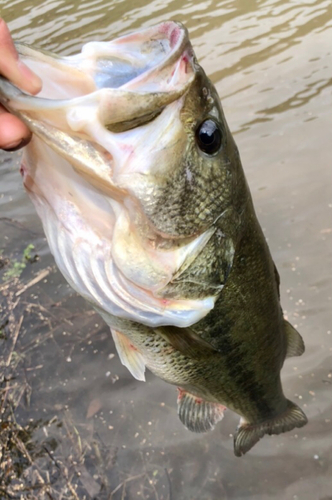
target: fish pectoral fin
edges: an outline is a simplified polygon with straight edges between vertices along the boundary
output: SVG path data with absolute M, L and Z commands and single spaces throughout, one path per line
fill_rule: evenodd
M 270 435 L 275 434 L 280 434 L 291 430 L 295 428 L 299 428 L 305 425 L 308 421 L 306 416 L 300 408 L 289 400 L 287 400 L 287 408 L 283 413 L 271 419 L 258 424 L 250 423 L 241 418 L 240 423 L 234 436 L 234 454 L 238 457 L 242 456 L 248 451 L 266 434 Z
M 133 376 L 135 378 L 141 381 L 145 381 L 145 362 L 142 354 L 134 347 L 126 336 L 116 330 L 111 329 L 112 336 L 120 359 L 122 364 L 127 367 L 127 368 Z
M 197 334 L 190 328 L 181 328 L 174 326 L 163 326 L 155 329 L 155 331 L 171 344 L 174 349 L 189 357 L 196 359 L 215 354 L 219 352 L 216 348 Z
M 284 324 L 287 341 L 287 347 L 286 358 L 294 356 L 298 356 L 302 355 L 305 350 L 304 342 L 301 336 L 295 328 L 286 320 L 284 320 Z
M 218 403 L 209 402 L 197 397 L 182 389 L 178 388 L 179 393 L 177 402 L 178 404 L 178 414 L 181 421 L 186 428 L 192 432 L 201 433 L 213 430 L 216 423 L 223 419 L 224 411 L 226 407 Z

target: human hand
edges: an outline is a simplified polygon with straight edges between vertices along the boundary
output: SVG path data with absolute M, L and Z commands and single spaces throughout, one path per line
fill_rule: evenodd
M 35 74 L 20 60 L 12 39 L 8 28 L 4 20 L 0 18 L 0 74 L 5 77 L 18 87 L 32 94 L 36 94 L 41 90 L 42 82 L 40 78 Z M 0 149 L 4 149 L 8 151 L 14 151 L 26 145 L 31 140 L 31 133 L 24 123 L 19 120 L 16 116 L 12 115 L 0 105 Z

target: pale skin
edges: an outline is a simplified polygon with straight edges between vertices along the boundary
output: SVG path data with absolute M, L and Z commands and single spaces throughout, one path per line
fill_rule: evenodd
M 31 94 L 36 94 L 41 90 L 42 84 L 41 79 L 28 68 L 19 58 L 7 25 L 4 20 L 0 18 L 0 74 L 5 77 L 21 89 Z M 0 104 L 0 149 L 14 151 L 26 145 L 31 140 L 31 133 L 28 129 L 25 124 L 20 121 L 17 117 L 7 112 Z

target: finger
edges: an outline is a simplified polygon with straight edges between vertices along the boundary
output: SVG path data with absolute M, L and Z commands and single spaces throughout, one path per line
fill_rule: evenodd
M 0 149 L 10 150 L 13 151 L 22 147 L 26 145 L 30 141 L 31 137 L 31 133 L 24 123 L 19 120 L 16 116 L 12 115 L 5 110 L 1 105 L 0 108 Z
M 4 20 L 0 18 L 0 45 L 1 49 L 0 68 L 0 73 L 13 83 L 22 89 L 32 94 L 36 94 L 41 90 L 42 82 L 40 78 L 35 74 L 20 60 L 12 39 L 8 28 Z

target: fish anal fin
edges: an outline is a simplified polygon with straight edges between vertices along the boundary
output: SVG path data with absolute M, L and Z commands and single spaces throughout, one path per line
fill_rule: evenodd
M 301 336 L 295 328 L 286 320 L 284 320 L 284 325 L 287 341 L 287 347 L 286 358 L 294 356 L 298 356 L 302 355 L 305 349 L 304 341 Z
M 223 419 L 225 407 L 218 403 L 210 402 L 195 396 L 180 388 L 178 388 L 178 414 L 181 421 L 186 428 L 192 432 L 201 433 L 212 430 L 216 424 L 218 422 Z
M 144 358 L 140 352 L 130 341 L 125 335 L 118 331 L 112 328 L 111 330 L 114 342 L 120 359 L 122 364 L 127 367 L 130 372 L 134 378 L 141 381 L 145 381 L 145 363 Z
M 289 400 L 287 400 L 287 409 L 281 414 L 274 418 L 258 424 L 250 423 L 246 422 L 245 419 L 241 419 L 240 423 L 234 436 L 234 452 L 237 457 L 244 455 L 248 451 L 266 434 L 270 435 L 275 434 L 280 434 L 291 430 L 295 428 L 299 428 L 305 425 L 308 421 L 306 416 L 300 408 Z

